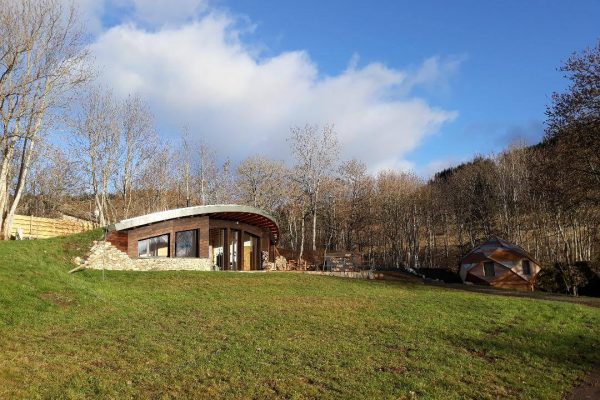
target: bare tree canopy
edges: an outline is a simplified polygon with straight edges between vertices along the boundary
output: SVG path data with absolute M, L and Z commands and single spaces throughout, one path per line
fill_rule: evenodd
M 89 77 L 84 64 L 88 53 L 84 50 L 82 33 L 76 22 L 75 7 L 64 8 L 61 2 L 50 0 L 0 0 L 0 149 L 1 153 L 0 174 L 0 228 L 3 236 L 9 236 L 13 218 L 23 192 L 34 150 L 43 129 L 52 124 L 51 113 L 63 104 L 69 92 Z
M 339 160 L 340 148 L 333 125 L 292 127 L 288 138 L 289 152 L 279 162 L 270 155 L 251 155 L 237 164 L 208 145 L 211 138 L 183 127 L 178 141 L 158 134 L 151 106 L 137 93 L 120 99 L 98 82 L 88 82 L 87 54 L 73 7 L 63 7 L 59 0 L 0 0 L 0 230 L 4 238 L 8 237 L 16 210 L 33 214 L 56 215 L 62 208 L 79 209 L 85 218 L 95 214 L 101 224 L 169 208 L 236 202 L 264 209 L 277 217 L 281 231 L 279 246 L 296 260 L 321 265 L 327 251 L 360 252 L 371 267 L 416 269 L 441 268 L 456 270 L 462 256 L 488 236 L 498 235 L 523 247 L 544 266 L 540 285 L 549 290 L 569 291 L 574 294 L 596 275 L 600 261 L 600 45 L 572 55 L 561 69 L 571 85 L 563 92 L 554 94 L 547 110 L 546 138 L 536 146 L 512 145 L 498 154 L 477 157 L 425 179 L 407 171 L 386 170 L 371 174 L 361 160 Z M 58 120 L 62 122 L 69 147 L 56 146 L 42 140 Z
M 117 165 L 119 153 L 119 110 L 112 93 L 97 87 L 91 87 L 88 91 L 84 92 L 80 100 L 80 108 L 71 115 L 69 123 L 73 131 L 72 144 L 74 157 L 82 167 L 82 173 L 81 178 L 88 181 L 87 188 L 94 198 L 95 208 L 99 224 L 105 225 L 115 219 L 110 193 L 110 184 L 114 181 L 117 171 Z
M 283 205 L 282 201 L 285 197 L 287 171 L 283 162 L 270 160 L 259 156 L 252 156 L 242 161 L 238 166 L 236 172 L 236 187 L 239 192 L 240 202 L 247 204 L 273 212 Z
M 295 179 L 304 193 L 307 199 L 307 204 L 312 215 L 312 222 L 313 226 L 312 237 L 312 250 L 316 251 L 317 246 L 316 233 L 317 219 L 319 196 L 322 183 L 329 172 L 333 169 L 338 157 L 338 144 L 336 135 L 332 125 L 326 125 L 321 129 L 317 126 L 307 125 L 303 128 L 296 127 L 291 129 L 290 143 L 293 156 L 295 157 L 296 163 L 293 175 Z

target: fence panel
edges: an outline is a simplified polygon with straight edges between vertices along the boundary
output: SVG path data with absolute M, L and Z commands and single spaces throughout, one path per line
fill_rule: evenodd
M 97 224 L 87 221 L 74 221 L 68 220 L 47 218 L 19 215 L 15 215 L 11 235 L 16 236 L 18 229 L 21 229 L 22 233 L 25 238 L 35 238 L 40 239 L 73 234 L 82 232 L 96 228 Z

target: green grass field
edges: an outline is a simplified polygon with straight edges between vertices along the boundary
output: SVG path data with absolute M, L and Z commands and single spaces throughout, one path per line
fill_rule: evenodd
M 0 398 L 116 398 L 286 398 L 493 399 L 500 398 L 561 399 L 595 362 L 600 361 L 600 309 L 567 303 L 493 296 L 414 284 L 359 280 L 286 273 L 115 272 L 87 271 L 67 275 L 72 257 L 83 254 L 96 232 L 66 238 L 17 242 L 0 242 Z

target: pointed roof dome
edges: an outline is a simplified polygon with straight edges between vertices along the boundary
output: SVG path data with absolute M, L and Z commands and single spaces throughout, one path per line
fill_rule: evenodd
M 492 259 L 500 263 L 502 258 L 527 258 L 533 261 L 537 264 L 539 264 L 530 254 L 521 247 L 515 244 L 509 242 L 495 235 L 490 235 L 486 241 L 477 246 L 464 256 L 462 260 L 474 258 L 472 256 L 477 256 Z

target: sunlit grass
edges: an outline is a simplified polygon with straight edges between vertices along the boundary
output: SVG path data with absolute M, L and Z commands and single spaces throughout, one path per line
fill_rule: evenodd
M 391 398 L 503 398 L 560 399 L 592 363 L 600 361 L 600 310 L 575 304 L 502 297 L 417 285 L 281 273 L 173 272 L 115 272 L 87 271 L 68 275 L 70 259 L 85 252 L 96 232 L 72 237 L 41 241 L 0 242 L 0 398 Z

